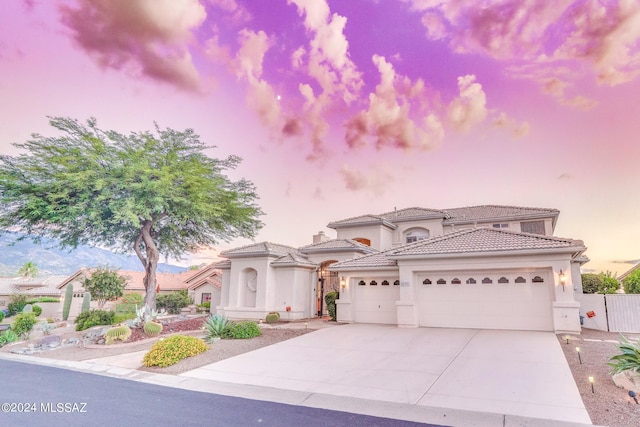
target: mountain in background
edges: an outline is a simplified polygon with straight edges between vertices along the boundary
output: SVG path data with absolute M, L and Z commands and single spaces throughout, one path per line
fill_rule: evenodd
M 59 249 L 57 241 L 52 239 L 43 238 L 41 243 L 37 244 L 28 239 L 16 241 L 21 235 L 16 233 L 6 232 L 0 235 L 0 276 L 16 276 L 20 267 L 29 261 L 35 263 L 39 271 L 38 275 L 70 275 L 82 268 L 89 267 L 107 266 L 115 269 L 137 271 L 145 271 L 137 256 L 117 254 L 104 249 L 82 245 L 71 251 Z M 164 263 L 158 263 L 158 272 L 169 273 L 182 273 L 187 268 Z

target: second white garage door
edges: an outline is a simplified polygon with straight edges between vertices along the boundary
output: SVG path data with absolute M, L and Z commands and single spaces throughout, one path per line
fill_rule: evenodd
M 533 330 L 553 331 L 552 304 L 553 286 L 549 279 L 550 274 L 547 270 L 521 272 L 516 271 L 460 272 L 431 272 L 418 275 L 419 315 L 420 326 L 489 329 Z

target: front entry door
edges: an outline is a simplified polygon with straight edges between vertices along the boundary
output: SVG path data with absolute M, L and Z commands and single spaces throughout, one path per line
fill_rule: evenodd
M 317 317 L 323 317 L 325 309 L 324 298 L 326 293 L 339 290 L 339 281 L 338 272 L 330 271 L 326 268 L 335 261 L 327 261 L 322 263 L 318 274 L 317 299 Z

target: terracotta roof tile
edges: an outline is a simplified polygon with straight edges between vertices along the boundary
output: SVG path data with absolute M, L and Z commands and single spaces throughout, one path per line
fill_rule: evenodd
M 539 208 L 511 206 L 495 205 L 482 205 L 476 206 L 447 209 L 443 210 L 451 216 L 443 222 L 448 223 L 470 222 L 475 220 L 482 221 L 494 219 L 520 218 L 527 217 L 534 217 L 554 215 L 556 216 L 560 213 L 557 209 Z
M 297 252 L 297 249 L 289 246 L 268 242 L 260 242 L 228 250 L 221 253 L 222 256 L 230 257 L 237 256 L 269 255 L 278 255 L 282 256 L 292 252 Z
M 332 239 L 327 241 L 312 244 L 304 246 L 298 249 L 300 252 L 305 253 L 317 251 L 353 250 L 367 253 L 378 252 L 373 248 L 371 247 L 350 239 Z

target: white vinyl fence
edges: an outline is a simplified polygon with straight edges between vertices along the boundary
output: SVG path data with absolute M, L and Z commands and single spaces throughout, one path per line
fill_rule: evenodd
M 640 294 L 610 294 L 606 295 L 596 294 L 576 294 L 576 300 L 581 303 L 580 314 L 585 328 L 616 332 L 623 332 L 640 333 Z

